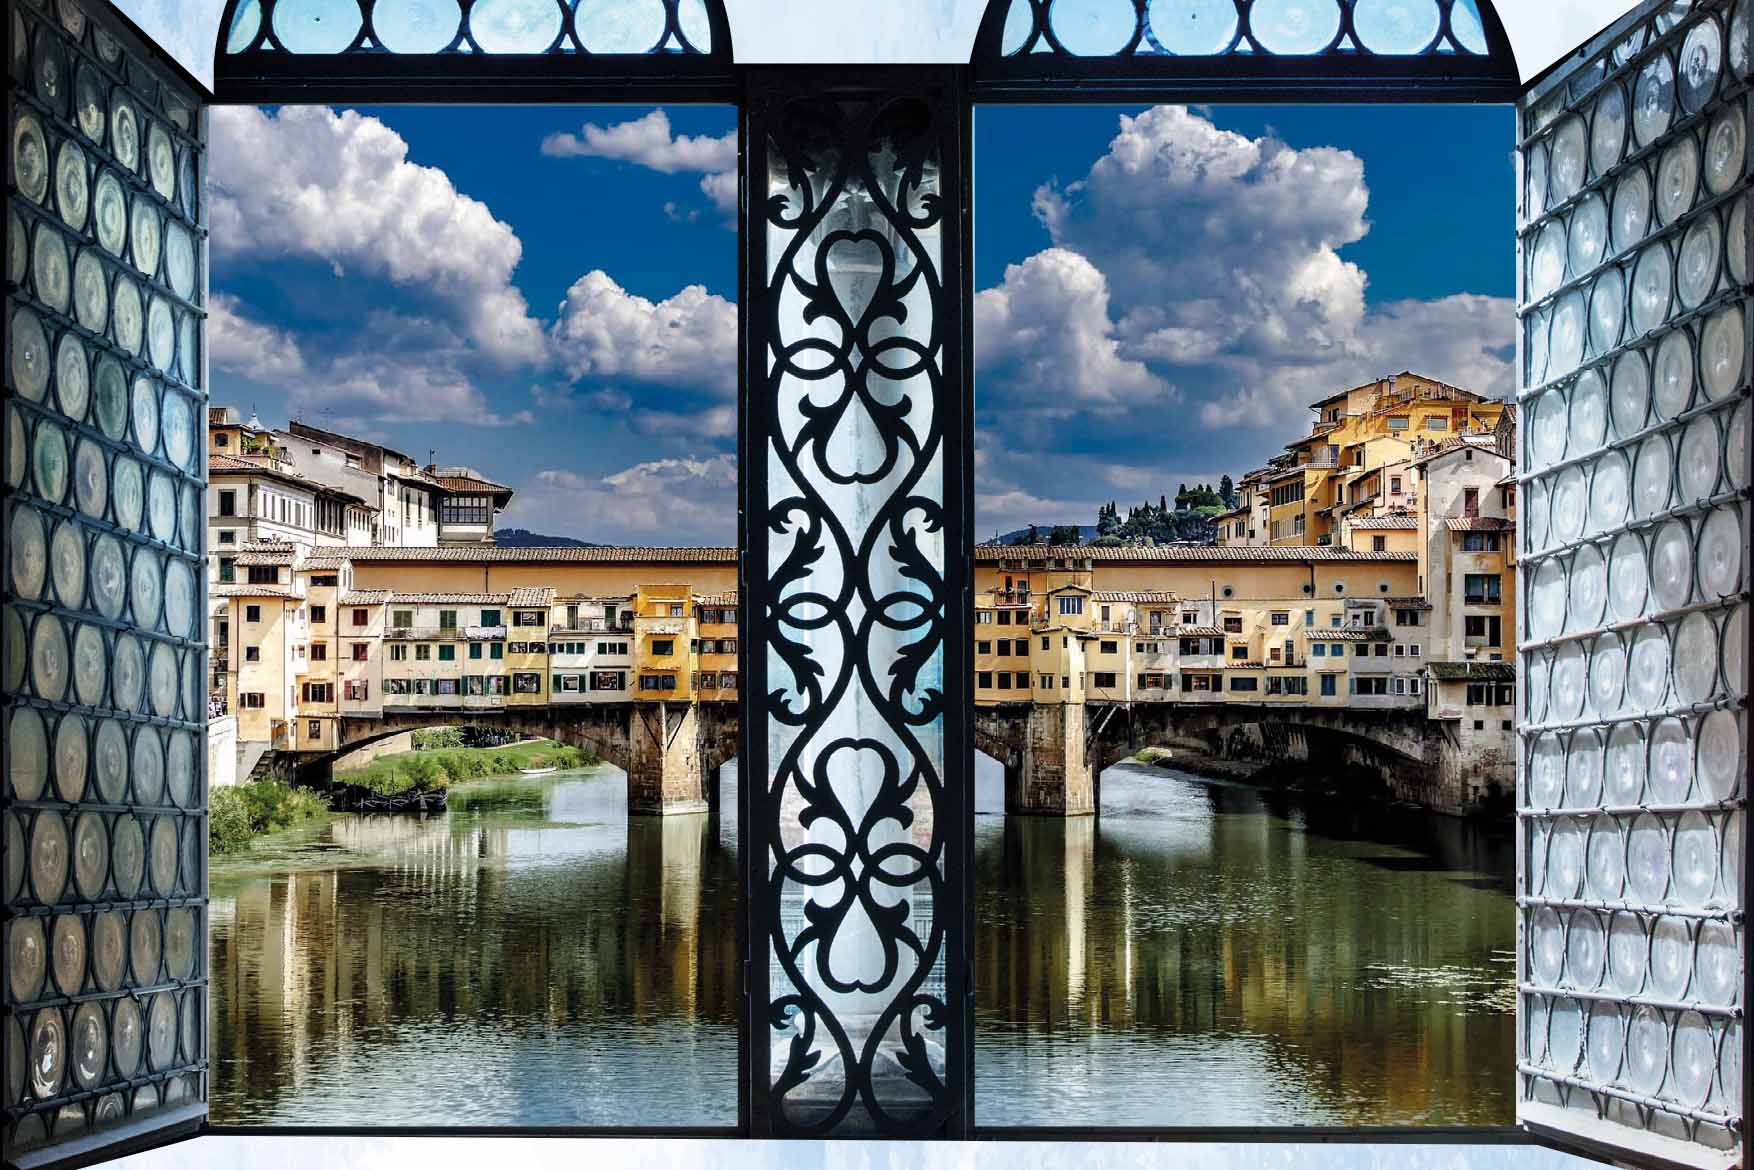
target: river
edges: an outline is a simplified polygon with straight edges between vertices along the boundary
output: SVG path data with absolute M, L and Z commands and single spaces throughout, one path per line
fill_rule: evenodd
M 984 766 L 977 783 L 977 1116 L 982 1124 L 1158 1125 L 1509 1124 L 1512 1113 L 1512 838 L 1456 821 L 1375 809 L 1337 813 L 1257 790 L 1126 763 L 1104 774 L 1102 817 L 1068 822 L 1003 818 L 996 767 Z M 212 874 L 212 1118 L 216 1123 L 326 1125 L 731 1125 L 736 1113 L 735 793 L 727 782 L 722 818 L 627 819 L 621 774 L 605 770 L 461 786 L 438 818 L 346 817 L 264 841 L 245 859 L 215 861 Z

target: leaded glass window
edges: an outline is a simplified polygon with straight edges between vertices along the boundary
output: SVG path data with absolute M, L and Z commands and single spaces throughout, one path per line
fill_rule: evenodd
M 1747 737 L 1749 404 L 1748 79 L 1754 60 L 1750 0 L 1646 6 L 1524 102 L 1521 199 L 1523 472 L 1520 482 L 1522 760 L 1519 779 L 1519 1118 L 1532 1128 L 1611 1150 L 1693 1164 L 1727 1165 L 1739 1159 L 1744 1111 L 1743 928 Z
M 5 421 L 4 728 L 6 771 L 0 814 L 4 823 L 6 1135 L 9 1159 L 30 1163 L 199 1122 L 206 1098 L 206 802 L 203 442 L 204 395 L 203 118 L 197 96 L 113 24 L 82 6 L 7 4 L 10 39 Z

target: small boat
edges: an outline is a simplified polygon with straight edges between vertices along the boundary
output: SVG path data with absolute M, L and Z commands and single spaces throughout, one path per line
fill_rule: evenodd
M 520 769 L 520 774 L 524 776 L 541 776 L 555 773 L 559 770 L 557 766 L 544 766 L 546 767 L 524 768 Z

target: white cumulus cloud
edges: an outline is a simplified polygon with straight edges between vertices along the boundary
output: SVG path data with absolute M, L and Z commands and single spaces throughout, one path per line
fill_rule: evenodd
M 629 162 L 664 174 L 701 173 L 700 190 L 718 212 L 728 217 L 736 210 L 738 177 L 737 136 L 734 130 L 718 136 L 675 134 L 667 112 L 658 108 L 638 118 L 605 126 L 587 121 L 579 134 L 561 132 L 548 135 L 541 144 L 542 154 L 553 157 L 596 157 Z M 672 219 L 691 219 L 669 204 L 664 210 Z
M 730 454 L 699 458 L 669 458 L 638 463 L 600 478 L 564 469 L 541 469 L 519 490 L 502 523 L 603 543 L 636 544 L 733 544 L 736 539 L 736 461 Z

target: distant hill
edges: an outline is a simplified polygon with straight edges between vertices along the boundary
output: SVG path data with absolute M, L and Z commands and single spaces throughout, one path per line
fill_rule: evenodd
M 994 543 L 1010 545 L 1028 534 L 1028 528 L 1020 528 L 999 537 L 995 540 L 987 540 L 982 543 Z M 1091 525 L 1079 526 L 1080 540 L 1087 543 L 1098 535 L 1098 527 Z M 1044 542 L 1048 534 L 1057 526 L 1050 524 L 1038 525 L 1040 535 Z
M 502 547 L 573 547 L 577 548 L 606 547 L 600 544 L 567 537 L 542 534 L 519 528 L 497 529 L 494 534 L 495 543 Z

